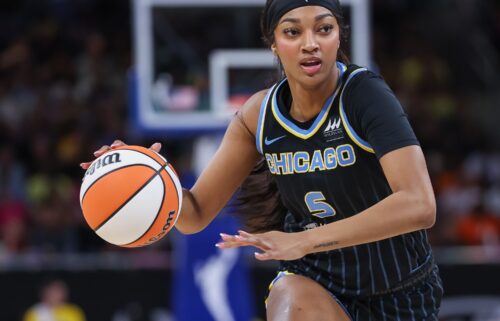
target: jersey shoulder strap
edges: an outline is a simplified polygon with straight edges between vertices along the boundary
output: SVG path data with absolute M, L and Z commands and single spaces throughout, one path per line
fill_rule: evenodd
M 369 70 L 366 68 L 357 66 L 357 65 L 353 64 L 349 65 L 345 74 L 344 73 L 343 86 L 339 98 L 339 112 L 344 128 L 348 135 L 351 140 L 359 147 L 363 150 L 370 153 L 375 153 L 372 147 L 362 136 L 357 133 L 352 125 L 352 120 L 349 120 L 346 113 L 346 108 L 349 107 L 344 105 L 343 101 L 345 90 L 353 79 L 363 73 L 367 72 Z
M 263 134 L 264 124 L 266 116 L 266 109 L 268 108 L 270 97 L 272 97 L 274 93 L 277 89 L 280 83 L 282 83 L 284 80 L 281 81 L 273 85 L 268 91 L 266 95 L 261 104 L 260 108 L 258 121 L 256 135 L 255 134 L 256 141 L 256 145 L 257 151 L 261 154 L 263 154 L 263 150 L 262 146 L 263 140 Z

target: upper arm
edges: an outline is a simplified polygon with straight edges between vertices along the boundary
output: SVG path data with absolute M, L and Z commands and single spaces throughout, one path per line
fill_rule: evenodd
M 266 93 L 262 91 L 252 96 L 239 111 L 240 115 L 233 118 L 228 127 L 220 146 L 206 168 L 204 169 L 191 191 L 202 213 L 200 213 L 206 224 L 211 221 L 226 204 L 234 193 L 251 171 L 261 156 L 257 153 L 255 142 L 255 135 L 259 111 L 261 103 Z
M 407 116 L 397 98 L 387 84 L 379 77 L 371 73 L 359 80 L 351 89 L 349 103 L 346 108 L 351 108 L 349 116 L 353 119 L 356 129 L 366 140 L 371 146 L 379 161 L 393 193 L 403 192 L 410 205 L 417 203 L 423 209 L 422 214 L 430 213 L 421 217 L 435 217 L 435 199 L 424 156 L 418 141 L 408 120 Z
M 432 188 L 423 153 L 419 146 L 408 146 L 390 152 L 381 157 L 379 161 L 393 193 L 403 190 L 409 190 L 422 189 L 432 193 Z
M 380 158 L 380 163 L 386 178 L 394 194 L 395 193 L 405 193 L 409 206 L 413 205 L 423 209 L 417 217 L 423 221 L 423 225 L 428 227 L 434 224 L 436 207 L 435 198 L 430 178 L 428 172 L 424 156 L 420 146 L 413 145 L 394 150 L 386 154 Z

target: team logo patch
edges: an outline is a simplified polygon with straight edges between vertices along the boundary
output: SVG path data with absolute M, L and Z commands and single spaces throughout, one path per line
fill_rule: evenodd
M 342 126 L 342 121 L 340 117 L 338 118 L 330 118 L 327 125 L 323 131 L 323 134 L 327 142 L 342 139 L 344 138 L 344 132 Z

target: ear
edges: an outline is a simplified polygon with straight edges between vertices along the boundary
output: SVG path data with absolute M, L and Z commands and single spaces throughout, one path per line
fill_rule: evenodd
M 276 45 L 273 43 L 271 46 L 272 53 L 276 56 L 278 56 Z

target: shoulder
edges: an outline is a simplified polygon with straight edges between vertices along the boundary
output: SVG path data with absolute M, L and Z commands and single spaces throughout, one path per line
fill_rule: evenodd
M 356 70 L 350 74 L 342 94 L 342 102 L 345 107 L 345 112 L 355 117 L 359 116 L 368 111 L 375 113 L 385 113 L 391 111 L 398 111 L 403 108 L 396 96 L 384 79 L 378 74 L 369 70 L 363 69 L 363 71 L 359 71 L 355 74 Z
M 252 95 L 240 109 L 238 112 L 239 118 L 250 131 L 254 136 L 257 131 L 257 125 L 261 106 L 267 94 L 269 89 L 265 89 L 258 92 Z
M 360 68 L 355 70 L 349 74 L 346 85 L 344 90 L 345 92 L 344 96 L 349 96 L 356 97 L 361 94 L 361 97 L 372 94 L 382 93 L 387 91 L 392 92 L 387 84 L 383 78 L 378 74 L 370 70 L 364 68 Z

